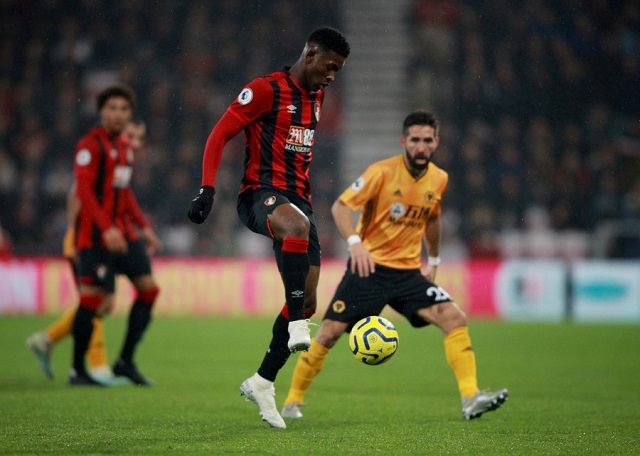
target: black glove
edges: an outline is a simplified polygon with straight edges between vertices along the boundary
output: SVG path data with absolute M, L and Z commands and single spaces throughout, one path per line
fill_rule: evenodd
M 206 219 L 210 212 L 214 201 L 215 189 L 210 186 L 202 186 L 197 197 L 192 200 L 188 215 L 189 219 L 193 222 L 199 224 L 203 223 Z

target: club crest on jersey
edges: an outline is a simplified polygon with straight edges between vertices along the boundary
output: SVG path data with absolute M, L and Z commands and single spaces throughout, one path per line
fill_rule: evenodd
M 276 196 L 270 196 L 264 201 L 264 205 L 267 206 L 272 206 L 276 201 Z
M 429 203 L 429 204 L 434 202 L 435 200 L 435 194 L 432 192 L 426 192 L 424 196 L 426 202 Z
M 127 163 L 133 163 L 134 159 L 134 154 L 132 149 L 130 147 L 127 151 L 126 157 L 127 159 Z
M 321 114 L 321 111 L 320 106 L 317 102 L 315 103 L 314 104 L 314 111 L 315 117 L 317 122 L 319 122 Z
M 403 216 L 405 212 L 405 209 L 403 204 L 398 202 L 393 204 L 390 209 L 390 213 L 392 217 L 397 218 Z
M 364 186 L 365 182 L 364 176 L 363 178 L 362 176 L 357 179 L 357 180 L 353 182 L 351 186 L 352 190 L 357 192 L 358 191 Z
M 253 93 L 252 89 L 248 88 L 244 88 L 238 96 L 237 99 L 238 103 L 242 105 L 246 105 L 252 101 L 253 97 Z
M 116 159 L 118 156 L 118 151 L 115 149 L 111 149 L 110 154 L 110 155 L 112 159 Z

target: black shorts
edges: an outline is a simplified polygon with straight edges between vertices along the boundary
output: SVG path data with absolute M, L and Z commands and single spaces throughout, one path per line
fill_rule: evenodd
M 94 248 L 84 249 L 79 252 L 78 270 L 81 284 L 87 284 L 101 287 L 108 293 L 113 293 L 115 290 L 115 274 L 124 274 L 131 280 L 141 276 L 151 274 L 151 265 L 150 258 L 146 250 L 144 243 L 140 240 L 128 241 L 128 251 L 124 254 L 114 254 L 103 248 Z
M 415 327 L 422 327 L 430 324 L 415 314 L 418 309 L 425 308 L 440 303 L 453 301 L 450 295 L 437 285 L 426 279 L 419 269 L 411 270 L 401 270 L 375 265 L 375 273 L 367 277 L 361 277 L 350 272 L 350 259 L 347 264 L 347 269 L 325 314 L 324 319 L 349 323 L 348 332 L 357 321 L 368 316 L 380 314 L 387 304 L 401 314 Z
M 267 224 L 267 217 L 281 204 L 291 203 L 303 212 L 309 220 L 310 226 L 308 254 L 310 265 L 320 266 L 321 260 L 321 252 L 317 229 L 312 207 L 307 201 L 295 195 L 288 194 L 272 189 L 264 188 L 242 192 L 238 197 L 237 206 L 238 215 L 245 226 L 254 232 L 273 239 L 273 236 Z M 282 243 L 274 240 L 273 246 L 279 269 Z

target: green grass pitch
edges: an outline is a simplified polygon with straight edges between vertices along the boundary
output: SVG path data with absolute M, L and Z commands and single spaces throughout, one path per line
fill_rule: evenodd
M 138 352 L 138 363 L 142 371 L 157 382 L 153 389 L 124 386 L 102 389 L 69 387 L 66 382 L 71 346 L 69 339 L 56 347 L 53 358 L 56 376 L 53 382 L 44 378 L 25 344 L 27 335 L 53 321 L 50 317 L 0 317 L 0 454 L 191 454 L 352 455 L 372 454 L 567 455 L 640 454 L 640 327 L 631 325 L 526 324 L 474 321 L 469 325 L 477 361 L 480 387 L 509 388 L 511 397 L 502 409 L 469 422 L 462 420 L 455 380 L 445 361 L 441 333 L 435 328 L 414 330 L 396 315 L 387 315 L 398 327 L 400 338 L 399 350 L 390 362 L 376 367 L 359 364 L 348 351 L 346 338 L 342 338 L 326 360 L 325 367 L 307 395 L 303 420 L 287 420 L 287 430 L 272 429 L 258 417 L 257 407 L 239 396 L 239 384 L 257 369 L 270 335 L 271 319 L 220 319 L 156 318 Z M 124 330 L 124 319 L 111 318 L 105 324 L 110 357 L 116 356 Z M 281 408 L 295 361 L 293 356 L 276 381 L 277 404 Z

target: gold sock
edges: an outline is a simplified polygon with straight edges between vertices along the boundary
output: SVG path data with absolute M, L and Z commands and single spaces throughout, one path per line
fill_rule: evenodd
M 307 390 L 315 377 L 322 369 L 324 361 L 329 349 L 323 346 L 314 338 L 311 342 L 310 348 L 308 352 L 302 352 L 295 367 L 289 392 L 285 401 L 285 405 L 291 403 L 297 403 L 302 404 L 304 396 Z
M 98 317 L 94 317 L 93 322 L 93 331 L 87 353 L 87 357 L 90 368 L 94 368 L 108 365 L 106 349 L 104 342 L 104 328 L 102 319 Z
M 444 341 L 446 358 L 456 377 L 461 396 L 471 397 L 478 391 L 477 380 L 475 355 L 472 349 L 469 335 L 467 326 L 465 326 L 453 330 L 445 337 Z
M 54 343 L 67 336 L 71 335 L 72 331 L 73 323 L 77 309 L 76 306 L 68 309 L 53 323 L 48 327 L 45 331 L 51 342 Z

